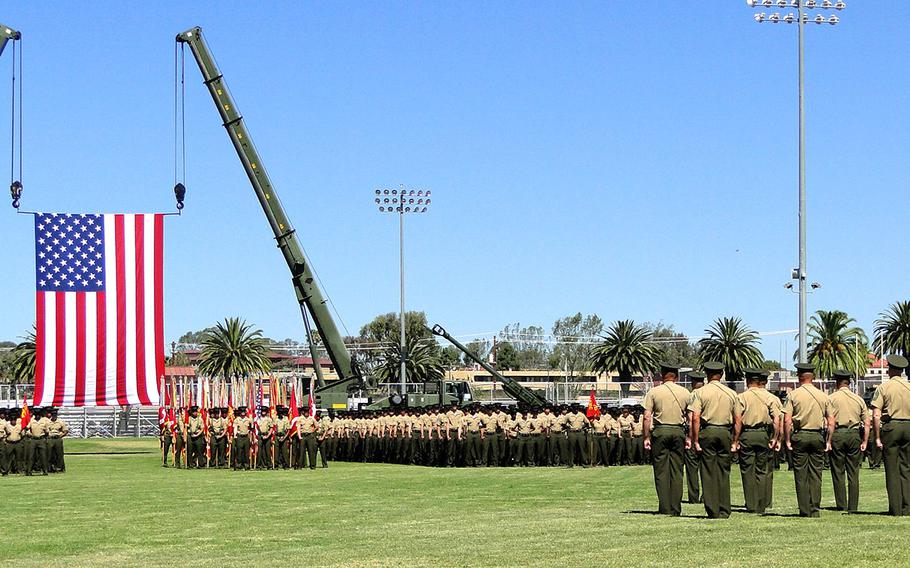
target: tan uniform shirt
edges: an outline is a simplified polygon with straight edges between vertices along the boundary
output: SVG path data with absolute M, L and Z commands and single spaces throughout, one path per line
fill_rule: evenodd
M 48 431 L 48 425 L 50 421 L 46 418 L 36 419 L 33 418 L 29 423 L 27 429 L 29 436 L 33 438 L 41 438 L 46 436 Z
M 317 422 L 315 418 L 308 415 L 299 418 L 298 425 L 298 431 L 304 434 L 311 434 L 316 432 L 317 428 Z
M 464 421 L 465 417 L 464 413 L 460 410 L 453 411 L 448 411 L 446 414 L 449 420 L 449 429 L 456 429 L 464 426 Z
M 638 437 L 643 435 L 643 416 L 639 416 L 639 417 L 633 424 L 632 429 L 632 433 L 633 437 Z
M 543 413 L 538 416 L 538 422 L 542 433 L 550 433 L 555 422 L 557 417 L 552 414 L 548 413 Z
M 550 431 L 554 433 L 561 433 L 565 430 L 567 423 L 568 415 L 560 415 L 555 417 L 554 418 L 550 427 Z
M 620 432 L 620 425 L 617 419 L 613 418 L 613 417 L 608 415 L 608 419 L 609 419 L 611 424 L 610 433 L 611 436 L 619 436 Z
M 532 422 L 532 419 L 519 414 L 516 417 L 513 424 L 513 428 L 516 432 L 520 434 L 525 435 L 531 434 L 533 430 L 534 426 Z
M 274 420 L 270 417 L 267 416 L 265 417 L 260 416 L 258 419 L 257 428 L 258 434 L 263 437 L 269 437 L 271 433 L 271 430 L 274 424 Z
M 492 415 L 485 415 L 481 417 L 482 426 L 486 435 L 491 435 L 496 433 L 498 425 L 498 421 L 496 415 L 490 414 Z
M 7 422 L 6 429 L 6 438 L 7 442 L 13 443 L 21 441 L 22 435 L 21 419 L 17 418 L 15 421 Z
M 630 414 L 627 416 L 620 415 L 617 420 L 621 434 L 627 433 L 631 434 L 635 420 L 634 416 Z
M 57 439 L 65 437 L 70 432 L 66 422 L 58 418 L 58 419 L 49 421 L 48 428 L 48 436 L 52 439 Z
M 876 391 L 871 403 L 871 407 L 880 409 L 884 415 L 889 415 L 891 419 L 906 420 L 910 419 L 910 385 L 905 377 L 896 377 L 882 383 Z
M 286 435 L 290 427 L 290 419 L 286 416 L 282 416 L 276 420 L 276 434 L 280 437 Z
M 646 410 L 651 412 L 655 425 L 683 425 L 686 420 L 686 413 L 690 392 L 683 387 L 671 382 L 666 382 L 661 385 L 650 389 L 644 399 L 643 405 Z M 619 417 L 620 422 L 622 426 L 622 417 Z
M 795 431 L 806 430 L 820 430 L 825 428 L 826 418 L 834 413 L 834 409 L 827 394 L 810 384 L 804 384 L 791 392 L 787 398 L 783 408 L 783 413 L 791 415 Z
M 7 426 L 10 424 L 4 419 L 0 419 L 0 441 L 4 441 L 6 439 L 7 435 Z
M 197 437 L 203 434 L 204 422 L 201 416 L 194 417 L 190 416 L 188 424 L 188 432 L 191 437 Z
M 741 416 L 741 408 L 735 391 L 717 381 L 711 381 L 704 386 L 692 392 L 689 404 L 689 410 L 694 413 L 700 413 L 702 420 L 711 425 L 728 426 L 734 424 L 734 418 Z
M 466 430 L 472 433 L 479 433 L 482 425 L 482 421 L 480 416 L 476 414 L 472 414 L 465 417 L 464 421 Z
M 860 397 L 851 391 L 848 387 L 844 386 L 833 393 L 829 396 L 830 401 L 835 410 L 836 424 L 837 428 L 847 428 L 854 429 L 863 427 L 869 416 L 869 410 L 864 400 Z
M 244 416 L 239 417 L 235 417 L 234 422 L 235 437 L 249 436 L 252 426 L 252 422 L 251 418 Z
M 220 438 L 225 435 L 227 430 L 228 422 L 227 418 L 221 418 L 212 419 L 210 423 L 210 431 L 216 438 Z
M 568 415 L 566 425 L 570 431 L 581 431 L 589 426 L 589 422 L 585 414 L 581 412 L 576 412 Z
M 612 422 L 609 415 L 603 414 L 591 423 L 592 425 L 594 433 L 600 435 L 608 435 L 610 432 L 612 426 Z
M 779 418 L 782 412 L 780 399 L 762 387 L 751 387 L 738 396 L 743 426 L 749 428 L 773 425 L 774 419 Z

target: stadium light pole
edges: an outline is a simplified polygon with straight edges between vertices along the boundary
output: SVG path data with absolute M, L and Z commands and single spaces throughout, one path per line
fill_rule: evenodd
M 792 271 L 792 279 L 798 280 L 799 306 L 799 362 L 805 362 L 807 355 L 807 280 L 806 255 L 806 190 L 805 157 L 804 58 L 804 26 L 808 23 L 836 25 L 840 21 L 838 16 L 833 14 L 827 18 L 818 12 L 812 19 L 807 12 L 817 9 L 842 11 L 847 6 L 843 0 L 745 0 L 751 8 L 765 8 L 796 9 L 796 14 L 790 12 L 784 15 L 776 12 L 769 15 L 764 12 L 755 13 L 754 18 L 757 23 L 774 23 L 797 24 L 798 32 L 798 55 L 799 159 L 799 256 L 798 267 Z
M 399 189 L 391 189 L 375 190 L 375 197 L 374 201 L 380 213 L 390 213 L 397 212 L 399 220 L 399 259 L 400 281 L 400 348 L 401 352 L 400 371 L 401 394 L 406 397 L 406 364 L 407 356 L 405 314 L 405 280 L 404 257 L 404 220 L 406 215 L 411 214 L 427 213 L 431 200 L 431 191 L 407 189 L 400 185 Z

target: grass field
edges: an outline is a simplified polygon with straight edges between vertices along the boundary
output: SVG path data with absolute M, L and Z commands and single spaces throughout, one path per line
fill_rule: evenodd
M 334 463 L 327 470 L 278 472 L 187 471 L 160 468 L 154 440 L 68 440 L 67 451 L 86 453 L 68 456 L 67 474 L 47 477 L 9 477 L 0 479 L 0 492 L 7 530 L 0 531 L 0 564 L 22 566 L 388 566 L 765 566 L 876 565 L 906 566 L 910 560 L 907 541 L 910 519 L 823 511 L 821 519 L 796 519 L 793 477 L 784 471 L 776 475 L 774 516 L 758 517 L 736 512 L 729 520 L 706 520 L 701 506 L 685 505 L 682 519 L 650 515 L 656 504 L 650 468 L 572 469 L 429 469 L 420 467 Z M 874 514 L 886 509 L 883 473 L 863 470 L 861 509 Z M 824 475 L 823 506 L 834 505 L 829 476 Z M 734 505 L 742 505 L 738 471 L 734 471 Z M 96 454 L 120 451 L 146 453 Z

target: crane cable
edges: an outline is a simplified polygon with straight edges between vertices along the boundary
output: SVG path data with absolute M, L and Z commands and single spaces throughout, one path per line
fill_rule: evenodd
M 182 210 L 184 205 L 186 174 L 185 127 L 185 52 L 183 48 L 185 44 L 181 43 L 179 49 L 175 42 L 174 73 L 174 189 L 178 211 Z
M 10 125 L 11 131 L 10 162 L 10 186 L 13 207 L 18 210 L 22 191 L 22 180 L 23 162 L 22 153 L 23 147 L 22 124 L 22 93 L 22 51 L 21 38 L 12 40 L 11 119 Z M 18 177 L 16 167 L 16 156 L 18 147 Z M 18 54 L 18 94 L 17 91 L 17 52 Z M 17 126 L 18 128 L 18 145 L 17 142 Z

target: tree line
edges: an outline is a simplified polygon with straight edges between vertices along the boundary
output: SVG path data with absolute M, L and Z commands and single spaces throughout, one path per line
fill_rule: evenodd
M 777 370 L 781 362 L 766 360 L 759 349 L 760 336 L 738 317 L 719 317 L 706 328 L 703 336 L 695 341 L 676 331 L 672 324 L 618 320 L 608 325 L 598 316 L 578 313 L 555 320 L 548 335 L 540 325 L 506 324 L 494 340 L 475 338 L 465 346 L 480 358 L 486 358 L 500 370 L 558 369 L 570 377 L 586 372 L 617 373 L 623 382 L 655 372 L 662 361 L 693 368 L 710 359 L 723 362 L 729 379 L 739 379 L 747 366 Z M 895 302 L 874 321 L 874 340 L 870 343 L 864 330 L 847 313 L 837 310 L 818 310 L 808 323 L 808 357 L 820 378 L 830 378 L 835 369 L 842 368 L 864 376 L 871 362 L 871 353 L 895 353 L 910 356 L 910 301 Z M 179 343 L 201 347 L 200 372 L 227 378 L 271 370 L 268 353 L 276 344 L 302 350 L 309 346 L 290 339 L 276 342 L 240 318 L 228 318 L 211 327 L 182 335 Z M 401 348 L 398 313 L 379 315 L 361 328 L 357 336 L 344 338 L 361 370 L 385 383 L 400 381 Z M 409 380 L 428 381 L 440 379 L 448 369 L 472 365 L 470 359 L 453 346 L 441 346 L 429 329 L 425 312 L 411 311 L 405 315 L 406 338 L 405 361 Z M 0 342 L 0 382 L 33 382 L 35 363 L 35 338 L 34 329 L 18 342 Z M 173 350 L 168 364 L 187 364 L 182 348 Z

